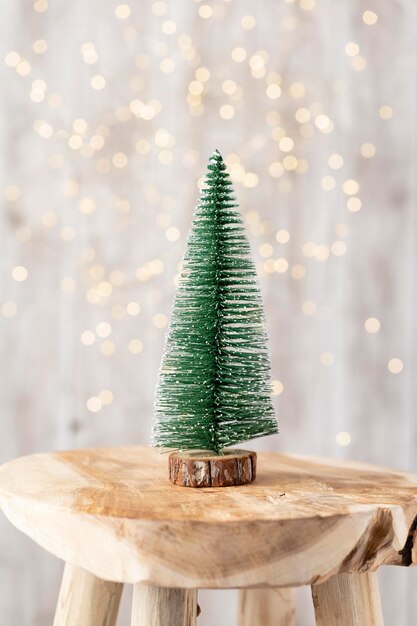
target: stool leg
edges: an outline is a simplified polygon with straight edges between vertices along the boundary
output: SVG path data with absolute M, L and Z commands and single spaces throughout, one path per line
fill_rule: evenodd
M 115 626 L 123 585 L 119 583 L 105 581 L 97 578 L 92 574 L 82 569 L 66 563 L 53 626 Z
M 324 583 L 312 587 L 312 592 L 317 626 L 383 626 L 383 618 L 378 585 L 375 573 L 351 573 L 335 575 Z
M 140 585 L 135 585 L 133 593 L 132 621 L 130 626 L 195 626 L 197 613 L 197 590 L 191 589 L 169 588 Z
M 238 626 L 294 626 L 295 622 L 294 599 L 294 590 L 291 588 L 262 588 L 260 589 L 245 589 L 240 591 L 239 596 L 238 621 Z

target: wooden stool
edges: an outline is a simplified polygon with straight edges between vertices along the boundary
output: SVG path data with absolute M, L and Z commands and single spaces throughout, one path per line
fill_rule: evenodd
M 172 485 L 167 478 L 167 456 L 144 446 L 39 454 L 14 460 L 0 469 L 0 503 L 9 521 L 43 547 L 67 563 L 53 626 L 114 626 L 123 583 L 135 584 L 131 626 L 194 626 L 197 617 L 197 588 L 240 588 L 239 626 L 290 626 L 295 622 L 291 587 L 311 584 L 317 624 L 321 626 L 381 626 L 383 622 L 375 570 L 383 564 L 409 565 L 416 561 L 414 540 L 417 524 L 417 477 L 360 463 L 262 453 L 258 454 L 258 478 L 254 483 L 238 487 L 193 489 Z

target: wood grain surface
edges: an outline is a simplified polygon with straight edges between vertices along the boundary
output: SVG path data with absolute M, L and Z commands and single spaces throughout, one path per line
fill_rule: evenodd
M 144 582 L 163 586 L 222 588 L 269 586 L 293 586 L 320 582 L 339 572 L 374 570 L 383 564 L 409 564 L 415 561 L 414 536 L 417 507 L 417 480 L 415 476 L 360 463 L 262 453 L 258 457 L 258 480 L 248 485 L 219 489 L 179 489 L 167 479 L 167 456 L 154 449 L 143 447 L 125 447 L 42 454 L 19 458 L 0 469 L 0 504 L 12 523 L 53 554 L 87 570 L 104 579 L 135 583 Z
M 356 573 L 340 574 L 332 577 L 325 583 L 313 586 L 313 599 L 317 626 L 383 626 L 383 620 L 379 589 L 375 573 Z
M 115 626 L 123 587 L 123 584 L 98 579 L 91 573 L 66 563 L 53 626 Z
M 131 626 L 195 626 L 197 615 L 197 590 L 189 589 L 168 588 L 145 585 L 135 585 L 133 593 L 132 619 Z
M 271 588 L 269 589 L 251 589 L 241 590 L 239 594 L 238 615 L 237 626 L 295 626 L 294 589 L 288 588 Z

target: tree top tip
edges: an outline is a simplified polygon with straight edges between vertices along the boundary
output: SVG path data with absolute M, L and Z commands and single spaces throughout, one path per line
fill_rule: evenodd
M 210 160 L 223 161 L 222 155 L 221 155 L 220 151 L 216 148 L 213 152 L 213 153 Z

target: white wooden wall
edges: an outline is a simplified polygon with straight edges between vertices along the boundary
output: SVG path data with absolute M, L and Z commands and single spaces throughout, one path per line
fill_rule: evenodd
M 0 462 L 40 450 L 149 441 L 154 386 L 177 273 L 197 193 L 197 182 L 214 147 L 221 150 L 229 163 L 261 278 L 269 324 L 274 375 L 281 434 L 258 443 L 258 448 L 350 457 L 416 471 L 416 265 L 417 261 L 416 184 L 417 4 L 412 0 L 315 0 L 280 0 L 197 2 L 129 2 L 131 15 L 114 0 L 35 0 L 4 0 L 1 9 L 1 190 L 4 200 L 0 219 L 1 261 Z M 61 566 L 2 519 L 0 537 L 0 622 L 6 626 L 47 626 L 51 623 Z M 391 570 L 381 574 L 387 626 L 412 626 L 417 618 L 416 572 Z M 232 624 L 235 611 L 234 593 L 204 593 L 200 626 Z M 307 592 L 299 592 L 298 625 L 310 626 L 312 618 Z M 377 318 L 381 330 L 370 334 L 363 325 L 368 318 Z M 329 167 L 331 154 L 344 158 L 340 170 Z M 370 158 L 361 154 L 362 144 L 373 144 L 376 154 Z M 347 200 L 360 198 L 361 210 L 348 210 Z M 288 243 L 276 241 L 278 230 L 290 233 Z M 120 623 L 128 624 L 126 600 Z

